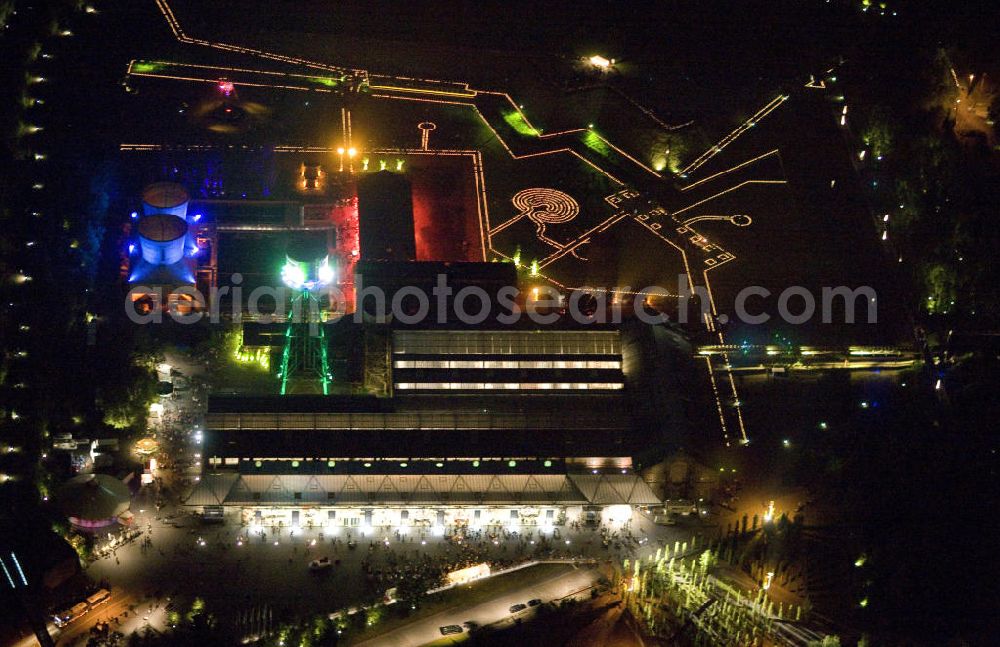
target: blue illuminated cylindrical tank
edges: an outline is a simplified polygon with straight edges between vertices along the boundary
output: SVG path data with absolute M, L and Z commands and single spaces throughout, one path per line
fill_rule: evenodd
M 161 214 L 171 214 L 186 220 L 189 195 L 184 187 L 178 184 L 170 182 L 158 182 L 148 185 L 143 191 L 143 211 L 144 215 Z
M 180 261 L 184 255 L 188 227 L 183 217 L 167 213 L 156 213 L 143 216 L 138 223 L 138 232 L 142 256 L 146 262 L 155 265 L 169 265 Z

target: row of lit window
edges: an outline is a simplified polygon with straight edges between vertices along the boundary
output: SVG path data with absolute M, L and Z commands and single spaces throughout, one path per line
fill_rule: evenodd
M 621 369 L 621 362 L 617 360 L 548 361 L 526 360 L 396 360 L 393 366 L 398 369 Z
M 499 413 L 441 411 L 437 410 L 385 413 L 240 413 L 209 413 L 206 418 L 206 427 L 214 431 L 244 430 L 248 431 L 261 430 L 393 430 L 410 431 L 414 430 L 501 429 L 599 429 L 622 428 L 626 426 L 617 415 L 595 416 L 592 408 L 557 411 L 548 411 L 528 416 L 523 413 L 511 412 Z
M 621 382 L 568 382 L 546 383 L 485 383 L 463 382 L 429 382 L 423 383 L 404 382 L 394 384 L 398 390 L 616 390 L 624 388 Z
M 525 355 L 605 354 L 620 355 L 621 347 L 618 331 L 394 331 L 393 336 L 393 353 L 398 354 L 480 354 Z

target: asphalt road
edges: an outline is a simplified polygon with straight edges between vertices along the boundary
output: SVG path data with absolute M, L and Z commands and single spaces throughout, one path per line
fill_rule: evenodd
M 123 617 L 129 606 L 136 601 L 130 594 L 121 589 L 111 589 L 111 595 L 108 601 L 61 629 L 57 628 L 53 623 L 49 622 L 48 627 L 49 633 L 57 645 L 71 645 L 83 636 L 88 636 L 92 628 L 99 623 L 115 616 Z M 16 647 L 33 647 L 39 644 L 36 638 L 32 635 L 16 643 Z
M 142 601 L 120 588 L 111 590 L 111 597 L 108 602 L 98 607 L 70 625 L 57 635 L 53 634 L 56 644 L 61 647 L 85 643 L 90 631 L 95 625 L 117 618 L 119 622 L 112 624 L 112 630 L 120 631 L 127 636 L 136 633 L 142 634 L 145 630 L 164 631 L 166 623 L 165 601 Z M 135 611 L 128 611 L 131 605 L 136 605 Z
M 568 572 L 534 582 L 516 591 L 500 595 L 493 599 L 467 608 L 450 609 L 413 622 L 360 644 L 366 647 L 409 647 L 426 644 L 442 638 L 439 627 L 471 621 L 481 627 L 502 621 L 527 620 L 536 615 L 537 609 L 530 608 L 513 615 L 508 611 L 511 606 L 518 603 L 525 603 L 530 599 L 539 598 L 547 603 L 590 587 L 600 578 L 597 568 L 581 567 Z

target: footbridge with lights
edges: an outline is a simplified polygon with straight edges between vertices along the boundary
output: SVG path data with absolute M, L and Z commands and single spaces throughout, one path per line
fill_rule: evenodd
M 718 344 L 697 347 L 696 355 L 710 361 L 717 371 L 741 374 L 782 374 L 796 372 L 842 370 L 852 371 L 903 370 L 918 367 L 922 361 L 921 353 L 911 348 L 886 346 L 815 347 L 811 346 Z

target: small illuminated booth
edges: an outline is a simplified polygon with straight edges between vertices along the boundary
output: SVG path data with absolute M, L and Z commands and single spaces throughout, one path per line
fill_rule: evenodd
M 153 438 L 146 437 L 137 441 L 135 447 L 136 453 L 143 457 L 147 457 L 155 453 L 159 450 L 159 442 Z

